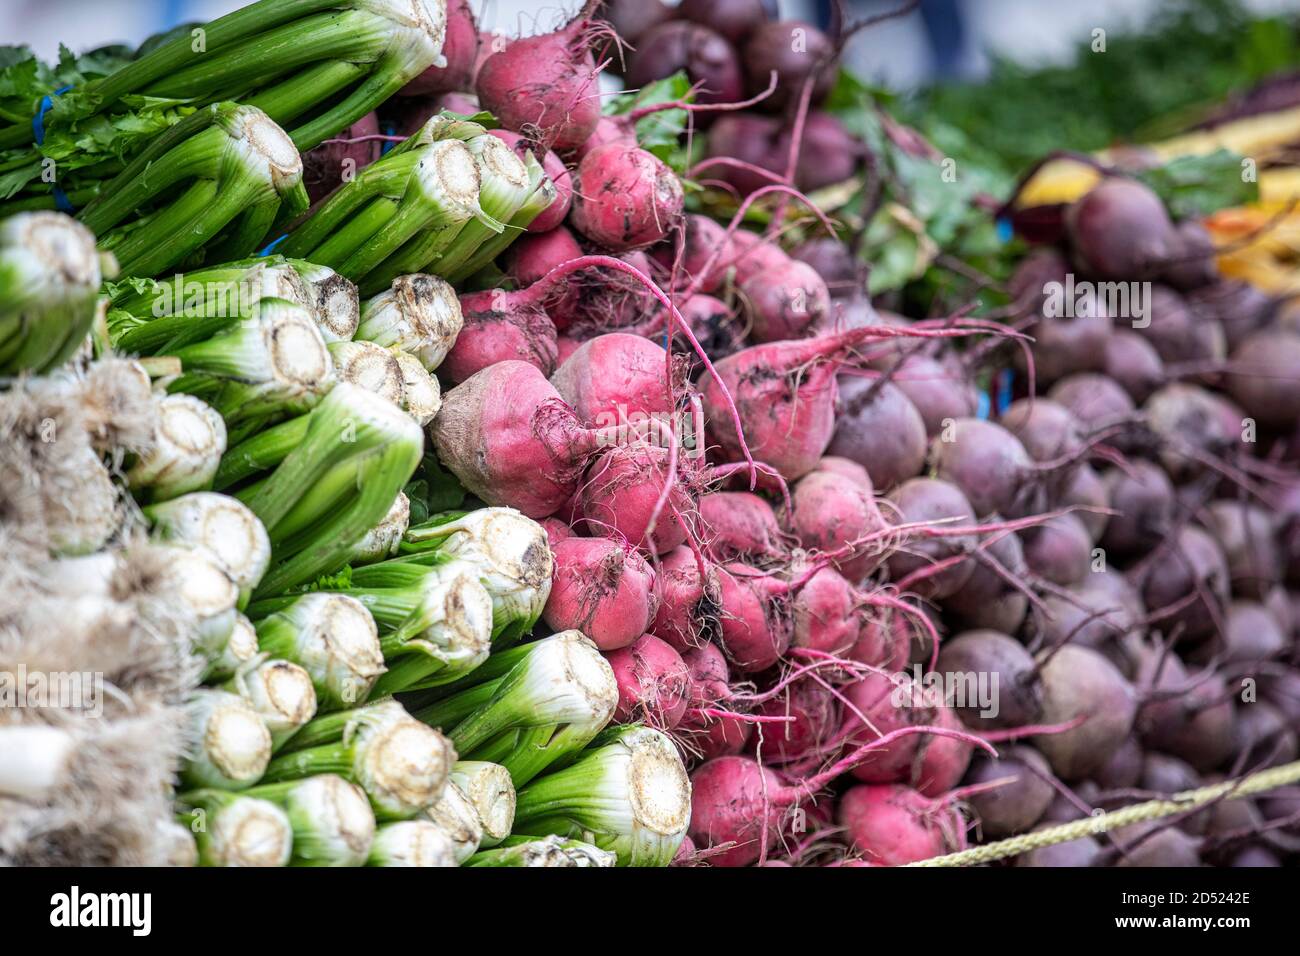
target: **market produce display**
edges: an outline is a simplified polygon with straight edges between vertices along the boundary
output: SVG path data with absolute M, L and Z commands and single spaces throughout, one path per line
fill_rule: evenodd
M 40 705 L 0 707 L 0 864 L 520 867 L 1017 865 L 1022 866 L 1282 866 L 1300 859 L 1300 330 L 1277 278 L 1284 255 L 1252 271 L 1250 253 L 1275 192 L 1214 181 L 1280 126 L 1254 122 L 1135 150 L 1051 158 L 1013 183 L 999 172 L 946 182 L 944 155 L 839 65 L 846 43 L 875 23 L 839 17 L 826 33 L 763 0 L 588 2 L 552 30 L 517 39 L 483 33 L 465 0 L 259 2 L 128 50 L 43 63 L 23 53 L 0 59 L 0 665 Z

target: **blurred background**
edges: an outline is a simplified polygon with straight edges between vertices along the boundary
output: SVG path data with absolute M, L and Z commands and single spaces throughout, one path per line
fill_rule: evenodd
M 1141 28 L 1166 5 L 1160 0 L 924 0 L 918 12 L 869 30 L 855 39 L 847 62 L 866 78 L 904 91 L 939 77 L 970 79 L 986 74 L 994 57 L 1005 56 L 1029 64 L 1056 63 L 1070 56 L 1078 40 L 1097 28 L 1120 33 Z M 190 20 L 209 20 L 246 4 L 236 0 L 0 0 L 0 37 L 27 44 L 42 58 L 56 57 L 60 40 L 70 46 L 88 48 L 115 42 L 136 44 L 154 33 Z M 577 0 L 567 5 L 547 0 L 483 0 L 475 4 L 483 29 L 508 33 L 531 32 L 533 23 L 552 24 L 562 19 L 561 9 L 577 8 Z M 782 17 L 826 22 L 828 0 L 780 0 Z M 1257 15 L 1300 10 L 1300 0 L 1242 0 L 1240 7 Z M 866 16 L 898 7 L 902 0 L 849 0 L 855 16 Z

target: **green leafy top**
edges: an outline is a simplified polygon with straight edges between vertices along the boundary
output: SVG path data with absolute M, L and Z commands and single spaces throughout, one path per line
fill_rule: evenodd
M 1220 209 L 1249 204 L 1258 200 L 1258 183 L 1242 175 L 1242 157 L 1228 150 L 1221 149 L 1206 155 L 1178 157 L 1160 167 L 1140 172 L 1136 176 L 1154 190 L 1165 204 L 1172 216 L 1177 219 L 1202 217 Z
M 78 57 L 61 45 L 58 63 L 50 66 L 38 58 L 25 46 L 0 46 L 0 118 L 6 123 L 19 124 L 31 122 L 43 97 L 63 87 L 72 87 L 71 93 L 92 79 L 108 75 L 130 61 L 132 57 L 123 55 L 122 48 L 107 48 L 90 52 Z
M 0 153 L 0 201 L 11 198 L 30 186 L 47 193 L 51 186 L 47 173 L 53 160 L 54 181 L 69 194 L 86 185 L 96 183 L 153 138 L 195 109 L 184 101 L 137 95 L 124 96 L 110 113 L 93 113 L 77 91 L 92 80 L 108 74 L 130 61 L 119 52 L 103 50 L 76 57 L 62 47 L 58 64 L 52 67 L 33 56 L 27 48 L 0 47 L 0 117 L 18 127 L 31 123 L 43 97 L 65 86 L 73 87 L 67 93 L 52 97 L 52 105 L 45 115 L 43 143 L 36 149 L 29 143 Z M 79 171 L 96 168 L 97 176 L 78 176 Z
M 842 71 L 824 107 L 867 145 L 874 158 L 874 176 L 883 180 L 880 202 L 869 223 L 861 222 L 862 209 L 877 183 L 863 180 L 851 194 L 841 194 L 830 211 L 840 217 L 849 232 L 866 231 L 859 246 L 862 257 L 871 265 L 867 290 L 874 295 L 918 284 L 911 292 L 927 301 L 953 283 L 952 274 L 932 267 L 940 251 L 999 277 L 1006 272 L 1007 246 L 998 238 L 996 225 L 981 197 L 1005 197 L 1013 184 L 1010 176 L 986 160 L 957 127 L 934 121 L 932 142 L 896 122 L 884 107 L 895 102 L 891 93 L 871 86 L 847 71 Z M 928 309 L 928 301 L 918 307 Z
M 670 109 L 650 114 L 637 121 L 636 130 L 638 144 L 647 151 L 652 153 L 680 173 L 685 167 L 685 156 L 679 139 L 686 128 L 688 112 L 680 109 Z M 691 85 L 686 73 L 679 71 L 671 76 L 648 84 L 635 92 L 621 94 L 606 101 L 602 112 L 609 116 L 625 115 L 639 108 L 663 103 L 692 100 Z
M 1069 62 L 1061 65 L 1029 66 L 995 58 L 988 79 L 976 84 L 942 84 L 923 91 L 904 105 L 904 116 L 933 139 L 936 123 L 958 126 L 985 153 L 1010 172 L 1018 172 L 1053 150 L 1095 151 L 1119 142 L 1147 142 L 1163 138 L 1194 123 L 1233 91 L 1246 88 L 1278 70 L 1293 68 L 1300 56 L 1293 19 L 1282 17 L 1255 19 L 1239 0 L 1183 0 L 1167 5 L 1140 33 L 1108 30 L 1104 38 L 1082 35 Z

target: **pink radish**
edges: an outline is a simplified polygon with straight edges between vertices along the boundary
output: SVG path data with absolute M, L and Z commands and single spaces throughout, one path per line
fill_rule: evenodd
M 749 492 L 722 491 L 703 495 L 697 504 L 702 536 L 706 550 L 716 560 L 732 560 L 740 558 L 758 562 L 778 560 L 787 552 L 775 513 L 766 500 Z
M 580 630 L 603 650 L 610 651 L 632 644 L 649 628 L 656 611 L 655 571 L 635 550 L 605 538 L 587 538 L 572 536 L 552 543 L 554 566 L 551 591 L 543 612 L 544 619 L 553 632 L 575 629 Z
M 557 327 L 585 340 L 610 332 L 640 332 L 644 327 L 661 323 L 661 305 L 643 283 L 633 275 L 606 268 L 592 267 L 582 269 L 566 282 L 564 295 L 556 294 L 548 303 L 548 310 Z M 653 260 L 643 251 L 636 250 L 619 255 L 616 259 L 647 275 L 654 273 Z
M 508 252 L 506 262 L 508 275 L 522 286 L 529 286 L 542 278 L 552 269 L 582 255 L 581 248 L 571 232 L 563 225 L 550 231 L 522 236 L 513 243 Z
M 457 385 L 484 368 L 503 361 L 522 361 L 534 366 L 545 376 L 554 371 L 557 358 L 556 330 L 552 321 L 528 290 L 517 292 L 494 289 L 462 295 L 460 301 L 464 323 L 453 347 L 438 370 L 441 377 Z
M 705 643 L 704 634 L 713 622 L 717 605 L 718 587 L 716 576 L 712 568 L 703 569 L 696 555 L 687 547 L 679 546 L 663 557 L 658 568 L 659 603 L 650 632 L 664 640 L 684 654 Z
M 686 664 L 676 650 L 656 637 L 646 634 L 628 646 L 607 652 L 605 656 L 614 673 L 619 692 L 619 700 L 614 719 L 621 723 L 640 721 L 662 730 L 672 730 L 680 723 L 690 702 L 692 679 Z
M 775 342 L 745 349 L 716 363 L 719 374 L 735 398 L 747 444 L 759 458 L 776 468 L 787 480 L 794 480 L 814 469 L 830 441 L 835 426 L 836 369 L 847 349 L 870 334 L 870 328 L 804 341 Z M 710 431 L 726 461 L 736 461 L 740 452 L 734 425 L 726 420 L 718 380 L 712 379 L 704 391 L 704 404 Z
M 618 252 L 647 247 L 662 240 L 681 222 L 684 200 L 681 184 L 671 169 L 654 155 L 637 147 L 616 143 L 609 143 L 591 151 L 584 156 L 576 172 L 571 220 L 578 231 L 601 247 Z
M 651 553 L 664 554 L 684 543 L 687 538 L 686 516 L 694 512 L 694 495 L 683 474 L 685 462 L 679 459 L 674 473 L 670 450 L 647 442 L 636 442 L 629 445 L 617 445 L 602 453 L 593 461 L 580 491 L 581 515 L 591 533 L 614 536 Z
M 582 11 L 559 31 L 543 35 L 491 43 L 492 53 L 483 61 L 477 73 L 476 88 L 481 104 L 508 129 L 537 135 L 541 142 L 561 152 L 576 148 L 589 137 L 600 115 L 597 67 L 589 51 L 591 38 L 609 29 L 590 19 L 596 4 L 589 2 Z
M 752 338 L 757 342 L 773 342 L 801 337 L 809 327 L 823 320 L 831 308 L 829 292 L 825 282 L 810 265 L 787 257 L 779 269 L 755 272 L 741 283 L 740 290 L 747 301 L 752 322 Z
M 674 397 L 669 391 L 666 376 L 672 372 L 675 391 L 685 387 L 684 370 L 680 363 L 674 363 L 662 347 L 641 336 L 622 333 L 611 333 L 598 336 L 583 343 L 551 376 L 551 383 L 563 398 L 572 405 L 582 419 L 597 425 L 633 424 L 647 417 L 654 417 L 665 423 L 671 419 L 675 404 Z
M 692 774 L 692 813 L 689 834 L 698 847 L 718 847 L 729 842 L 736 845 L 709 857 L 712 864 L 722 866 L 745 866 L 757 861 L 771 849 L 786 813 L 876 749 L 887 746 L 908 735 L 927 732 L 948 735 L 968 736 L 944 728 L 909 727 L 859 747 L 837 760 L 819 774 L 796 782 L 788 782 L 775 772 L 746 757 L 723 757 L 706 762 Z
M 755 724 L 741 716 L 723 712 L 717 716 L 710 716 L 698 725 L 693 725 L 687 737 L 688 746 L 698 757 L 701 762 L 710 761 L 721 757 L 739 754 L 747 747 L 753 736 Z
M 842 795 L 838 809 L 838 820 L 859 852 L 864 853 L 869 861 L 888 866 L 895 866 L 939 856 L 966 848 L 965 822 L 949 801 L 931 799 L 916 791 L 901 785 L 856 786 Z
M 780 579 L 737 563 L 730 563 L 719 569 L 719 640 L 735 668 L 744 673 L 756 673 L 771 667 L 785 654 L 793 639 L 793 628 L 789 604 L 789 585 Z
M 697 707 L 704 707 L 729 700 L 733 695 L 730 685 L 729 668 L 724 654 L 718 646 L 710 642 L 704 642 L 682 653 L 682 657 L 686 664 L 692 678 L 692 704 Z
M 488 504 L 512 506 L 532 518 L 542 518 L 557 512 L 576 491 L 585 466 L 600 445 L 602 433 L 586 427 L 535 366 L 521 361 L 503 361 L 477 372 L 444 394 L 442 407 L 431 427 L 430 436 L 439 458 L 465 488 Z
M 833 559 L 837 568 L 852 582 L 859 581 L 878 565 L 882 556 L 879 544 L 852 548 L 854 542 L 887 526 L 871 491 L 871 486 L 840 474 L 824 470 L 824 463 L 819 468 L 800 479 L 791 492 L 792 512 L 784 517 L 786 525 L 805 549 L 823 552 L 836 552 Z
M 698 292 L 715 293 L 721 286 L 725 277 L 725 267 L 708 266 L 715 258 L 718 263 L 727 263 L 733 258 L 732 239 L 724 227 L 709 217 L 697 214 L 687 214 L 684 219 L 682 254 L 680 262 L 681 281 L 698 283 Z M 662 263 L 667 268 L 673 263 L 669 260 Z
M 546 531 L 549 544 L 553 552 L 559 543 L 570 538 L 575 537 L 575 533 L 568 523 L 557 517 L 549 517 L 543 519 L 539 522 Z
M 791 718 L 779 723 L 759 725 L 759 754 L 763 759 L 774 758 L 778 761 L 787 763 L 820 752 L 838 729 L 840 718 L 838 700 L 825 686 L 809 680 L 797 680 L 775 697 L 765 702 L 757 711 L 757 715 L 778 718 Z
M 861 638 L 863 625 L 862 604 L 859 595 L 850 583 L 832 568 L 821 568 L 799 589 L 792 602 L 793 631 L 792 646 L 830 654 L 846 654 L 854 648 Z

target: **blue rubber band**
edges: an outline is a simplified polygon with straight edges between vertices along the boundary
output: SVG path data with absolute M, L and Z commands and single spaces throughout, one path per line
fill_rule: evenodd
M 1012 402 L 1015 374 L 1012 369 L 1003 369 L 999 374 L 997 380 L 997 407 L 999 415 L 1003 414 Z
M 390 122 L 385 122 L 381 128 L 381 132 L 386 136 L 391 136 L 396 135 L 396 127 L 394 123 Z M 381 146 L 381 157 L 385 155 L 395 147 L 396 143 L 389 140 L 384 140 Z
M 987 420 L 990 414 L 991 406 L 990 398 L 988 394 L 984 392 L 977 392 L 977 402 L 976 417 L 982 420 Z
M 33 117 L 32 123 L 36 144 L 42 145 L 45 137 L 44 122 L 44 116 L 53 105 L 53 96 L 58 96 L 73 88 L 70 84 L 65 86 L 43 97 L 37 113 Z
M 32 124 L 35 141 L 38 146 L 43 145 L 45 136 L 44 117 L 53 104 L 53 97 L 58 96 L 73 88 L 70 84 L 65 86 L 43 97 L 37 112 L 33 117 Z M 75 209 L 66 194 L 56 181 L 52 186 L 52 195 L 55 200 L 57 209 L 66 213 L 72 213 Z
M 1008 242 L 1014 237 L 1014 229 L 1010 220 L 1006 216 L 996 220 L 996 234 L 998 239 L 1002 242 Z
M 288 233 L 281 235 L 270 243 L 257 253 L 257 257 L 266 257 L 272 254 L 276 247 L 281 244 L 284 240 L 288 238 Z

